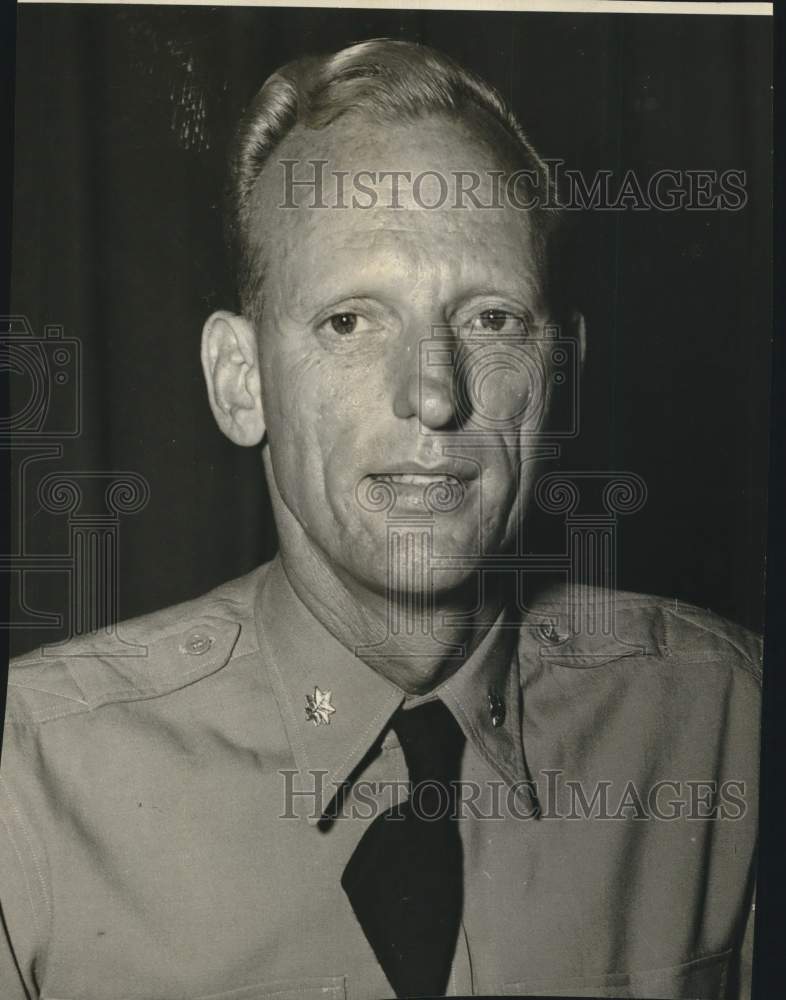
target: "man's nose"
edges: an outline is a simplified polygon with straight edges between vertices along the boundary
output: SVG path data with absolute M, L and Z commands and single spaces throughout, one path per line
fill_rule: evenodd
M 416 417 L 424 427 L 431 430 L 447 429 L 456 424 L 456 395 L 452 371 L 448 368 L 438 374 L 425 373 L 418 369 L 411 372 L 400 380 L 393 404 L 393 409 L 396 416 L 405 419 Z

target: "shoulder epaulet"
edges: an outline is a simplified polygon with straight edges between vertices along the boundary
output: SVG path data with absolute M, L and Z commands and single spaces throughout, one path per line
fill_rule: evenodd
M 717 660 L 719 656 L 732 657 L 760 682 L 762 673 L 763 645 L 762 636 L 709 610 L 676 599 L 662 602 L 667 615 L 666 620 L 667 630 L 666 641 L 669 652 L 690 655 L 693 662 Z
M 219 587 L 199 598 L 117 624 L 113 629 L 76 638 L 56 646 L 49 646 L 17 658 L 10 662 L 6 716 L 7 723 L 34 724 L 94 709 L 106 704 L 152 698 L 173 692 L 218 671 L 229 661 L 244 635 L 242 646 L 256 646 L 253 612 L 254 592 L 263 568 Z
M 741 626 L 725 619 L 709 610 L 675 599 L 623 591 L 606 591 L 581 585 L 571 587 L 552 586 L 534 599 L 525 615 L 521 638 L 526 648 L 555 664 L 580 667 L 599 665 L 628 656 L 644 655 L 662 658 L 678 657 L 692 663 L 732 662 L 760 679 L 762 649 L 760 637 Z

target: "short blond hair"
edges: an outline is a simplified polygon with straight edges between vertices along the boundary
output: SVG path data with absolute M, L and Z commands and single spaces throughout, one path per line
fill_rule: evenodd
M 234 262 L 241 307 L 246 314 L 253 317 L 259 309 L 264 266 L 259 251 L 250 238 L 252 195 L 257 179 L 273 151 L 297 125 L 321 130 L 349 112 L 364 115 L 376 124 L 411 122 L 436 114 L 460 121 L 471 119 L 489 134 L 495 124 L 507 141 L 503 152 L 495 148 L 505 161 L 517 163 L 536 175 L 540 191 L 550 191 L 552 182 L 548 169 L 528 140 L 516 116 L 493 87 L 440 52 L 420 44 L 383 38 L 363 41 L 329 55 L 304 57 L 284 65 L 267 79 L 248 106 L 239 123 L 231 150 L 225 204 L 225 229 Z M 559 218 L 551 198 L 543 199 L 547 206 L 533 210 L 535 234 L 543 252 Z

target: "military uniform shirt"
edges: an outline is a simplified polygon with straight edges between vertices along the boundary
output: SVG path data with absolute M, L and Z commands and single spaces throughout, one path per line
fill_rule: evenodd
M 5 935 L 0 946 L 0 995 L 3 999 L 92 1000 L 374 1000 L 392 992 L 339 884 L 343 869 L 375 814 L 406 792 L 407 773 L 400 746 L 387 724 L 405 695 L 340 644 L 299 601 L 277 560 L 194 601 L 119 626 L 128 656 L 106 653 L 107 637 L 98 635 L 16 660 L 11 667 L 0 784 L 0 889 Z M 745 997 L 754 858 L 758 759 L 759 647 L 751 634 L 704 611 L 675 601 L 617 593 L 614 635 L 570 628 L 572 602 L 586 592 L 554 587 L 529 608 L 516 627 L 503 615 L 457 672 L 435 689 L 465 733 L 459 826 L 464 854 L 464 909 L 448 994 L 710 997 Z

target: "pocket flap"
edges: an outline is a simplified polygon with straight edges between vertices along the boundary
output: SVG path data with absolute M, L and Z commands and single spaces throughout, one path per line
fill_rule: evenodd
M 713 1000 L 723 995 L 731 949 L 723 952 L 674 966 L 645 970 L 583 977 L 545 983 L 532 981 L 505 984 L 502 989 L 503 996 L 576 996 L 594 998 L 646 998 L 650 1000 Z

